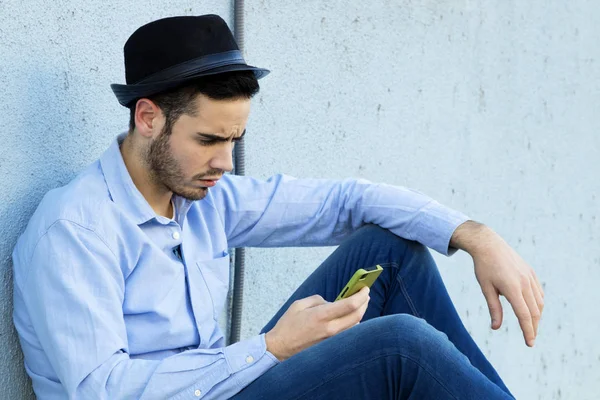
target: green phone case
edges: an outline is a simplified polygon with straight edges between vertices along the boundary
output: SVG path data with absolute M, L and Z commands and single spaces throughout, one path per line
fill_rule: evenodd
M 335 300 L 336 301 L 346 298 L 354 294 L 364 287 L 366 286 L 371 287 L 374 282 L 383 270 L 383 269 L 380 265 L 376 265 L 373 269 L 366 270 L 361 268 L 362 269 L 357 270 Z

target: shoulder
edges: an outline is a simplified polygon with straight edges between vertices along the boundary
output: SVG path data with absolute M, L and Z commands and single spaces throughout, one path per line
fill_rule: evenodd
M 102 219 L 104 209 L 111 203 L 109 192 L 99 162 L 95 162 L 82 172 L 67 185 L 49 191 L 41 201 L 32 219 L 39 222 L 42 229 L 58 220 L 68 220 L 91 229 L 96 228 Z
M 43 236 L 59 221 L 75 224 L 85 229 L 97 232 L 102 230 L 102 222 L 110 211 L 112 202 L 98 160 L 83 171 L 65 186 L 50 190 L 42 199 L 27 225 L 17 244 L 15 251 L 19 250 L 25 253 L 31 253 L 35 244 Z

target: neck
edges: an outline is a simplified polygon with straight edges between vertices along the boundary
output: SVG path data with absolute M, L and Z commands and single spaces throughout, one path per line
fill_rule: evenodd
M 173 218 L 173 210 L 171 201 L 173 193 L 163 185 L 158 184 L 152 180 L 148 169 L 142 159 L 141 155 L 137 152 L 133 142 L 131 133 L 124 140 L 120 147 L 121 153 L 126 167 L 131 177 L 134 184 L 154 211 L 159 215 L 169 218 Z

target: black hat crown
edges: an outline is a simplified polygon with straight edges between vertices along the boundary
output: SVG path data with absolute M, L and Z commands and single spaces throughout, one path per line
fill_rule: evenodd
M 201 15 L 164 18 L 147 24 L 137 29 L 129 38 L 125 44 L 124 51 L 126 78 L 126 85 L 113 84 L 111 86 L 120 103 L 129 107 L 134 100 L 174 88 L 191 80 L 199 77 L 234 71 L 253 71 L 258 80 L 270 72 L 267 70 L 247 65 L 232 34 L 225 21 L 217 15 Z

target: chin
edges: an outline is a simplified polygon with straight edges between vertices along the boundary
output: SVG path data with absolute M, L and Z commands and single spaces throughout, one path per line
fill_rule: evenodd
M 186 188 L 181 190 L 173 191 L 175 194 L 188 200 L 194 201 L 201 200 L 207 195 L 208 189 L 209 188 L 203 187 L 201 188 Z

